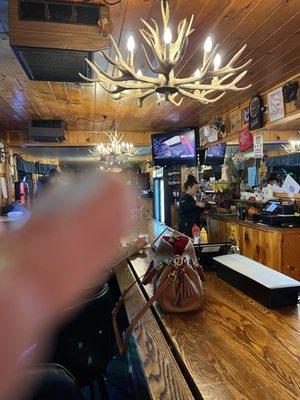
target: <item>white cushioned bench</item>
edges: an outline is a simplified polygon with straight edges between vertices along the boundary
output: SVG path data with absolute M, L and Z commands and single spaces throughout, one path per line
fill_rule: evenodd
M 279 307 L 297 304 L 298 300 L 298 294 L 300 291 L 300 282 L 281 273 L 243 256 L 235 254 L 214 257 L 217 267 L 217 272 L 218 276 L 246 294 L 268 307 Z

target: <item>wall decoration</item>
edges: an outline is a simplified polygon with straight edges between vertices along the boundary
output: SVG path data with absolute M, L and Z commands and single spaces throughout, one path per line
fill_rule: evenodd
M 199 129 L 199 140 L 200 146 L 204 146 L 208 143 L 210 143 L 214 142 L 218 140 L 218 130 L 212 125 L 205 125 Z
M 227 133 L 228 134 L 238 132 L 244 125 L 242 118 L 242 114 L 240 110 L 236 110 L 226 115 L 225 118 L 224 122 L 225 124 L 225 129 Z
M 264 107 L 262 98 L 260 96 L 256 95 L 251 99 L 249 107 L 249 128 L 250 130 L 254 130 L 262 128 L 264 124 L 263 117 Z
M 264 153 L 263 152 L 263 135 L 259 134 L 257 135 L 255 135 L 253 139 L 254 139 L 254 157 L 257 158 L 263 158 Z
M 5 148 L 3 143 L 0 143 L 0 163 L 4 163 L 6 158 L 5 153 Z
M 252 148 L 253 146 L 253 136 L 249 130 L 248 126 L 246 127 L 240 131 L 238 135 L 239 145 L 240 152 L 244 152 Z
M 208 126 L 207 125 L 207 129 L 204 132 L 204 133 L 206 137 L 208 142 L 211 143 L 212 143 L 218 140 L 218 129 L 216 129 L 216 127 L 212 125 Z
M 283 95 L 282 88 L 278 88 L 267 94 L 269 95 L 268 96 L 268 108 L 269 118 L 270 122 L 275 121 L 284 117 L 284 108 Z
M 283 94 L 284 102 L 287 103 L 297 99 L 297 95 L 298 89 L 299 86 L 297 81 L 296 81 L 293 80 L 288 82 L 283 86 L 282 91 L 283 89 Z
M 243 120 L 245 124 L 249 122 L 249 108 L 245 108 L 243 111 Z
M 199 141 L 200 147 L 203 146 L 205 146 L 207 143 L 207 139 L 205 135 L 205 130 L 206 126 L 201 126 L 203 127 L 199 128 Z

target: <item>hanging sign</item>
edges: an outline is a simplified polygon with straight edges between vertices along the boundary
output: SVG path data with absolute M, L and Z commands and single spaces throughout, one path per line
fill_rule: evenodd
M 275 121 L 284 117 L 284 105 L 282 88 L 278 88 L 267 94 L 269 95 L 268 96 L 268 108 L 269 118 L 270 122 Z
M 257 158 L 263 158 L 264 155 L 263 150 L 263 135 L 259 134 L 253 137 L 254 143 L 254 157 Z
M 240 131 L 238 135 L 239 145 L 240 152 L 244 152 L 250 149 L 253 145 L 253 136 L 249 130 L 248 126 L 247 128 L 246 126 L 244 129 Z

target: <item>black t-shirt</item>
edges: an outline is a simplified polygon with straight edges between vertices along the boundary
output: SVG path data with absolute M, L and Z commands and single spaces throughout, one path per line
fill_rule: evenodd
M 190 194 L 186 193 L 181 196 L 179 203 L 179 208 L 180 218 L 182 221 L 191 222 L 196 222 L 199 220 L 201 213 L 201 208 L 196 205 L 196 202 L 194 198 Z

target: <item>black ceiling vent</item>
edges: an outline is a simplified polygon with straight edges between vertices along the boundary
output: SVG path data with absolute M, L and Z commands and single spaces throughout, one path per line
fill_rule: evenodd
M 30 80 L 61 82 L 86 82 L 79 77 L 79 72 L 88 77 L 92 75 L 91 71 L 84 59 L 87 58 L 91 61 L 93 61 L 93 52 L 66 50 L 58 49 L 38 48 L 30 47 L 14 46 L 14 51 Z
M 61 120 L 30 120 L 28 124 L 28 138 L 37 142 L 62 142 L 66 140 L 66 135 L 65 137 L 66 129 L 66 123 Z
M 80 5 L 72 3 L 67 3 L 43 0 L 19 0 L 19 17 L 21 20 L 42 21 L 64 23 L 78 24 L 97 25 L 98 21 L 100 18 L 101 10 L 104 10 L 105 6 L 95 5 Z

